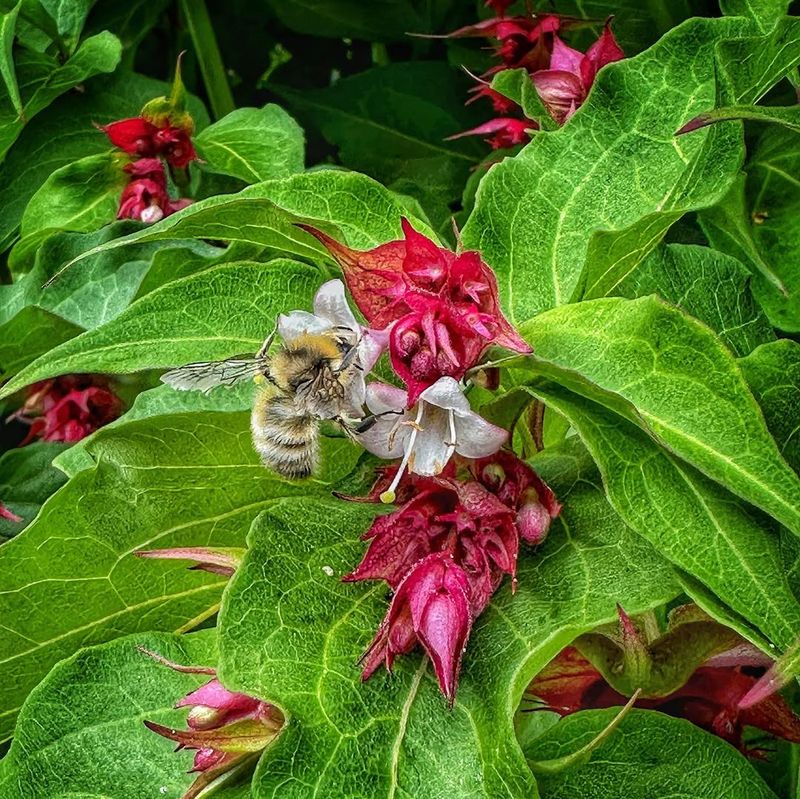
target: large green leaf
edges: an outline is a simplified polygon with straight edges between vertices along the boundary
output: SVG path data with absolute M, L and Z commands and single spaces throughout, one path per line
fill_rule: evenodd
M 346 166 L 366 173 L 395 190 L 417 197 L 439 224 L 451 214 L 450 205 L 461 197 L 465 182 L 488 148 L 478 140 L 444 141 L 447 137 L 476 126 L 487 117 L 485 111 L 464 105 L 470 83 L 463 73 L 442 62 L 390 63 L 339 81 L 326 89 L 298 91 L 283 87 L 275 89 L 303 120 L 318 127 L 327 140 L 337 147 L 340 160 Z
M 175 631 L 190 628 L 215 612 L 226 580 L 218 575 L 188 571 L 185 563 L 143 561 L 132 554 L 139 549 L 197 545 L 242 546 L 252 519 L 278 497 L 326 494 L 354 468 L 361 451 L 344 439 L 325 439 L 322 470 L 314 479 L 293 483 L 278 478 L 260 464 L 250 442 L 249 414 L 206 411 L 144 419 L 100 432 L 86 448 L 98 465 L 80 472 L 46 502 L 33 524 L 0 549 L 0 612 L 5 630 L 0 642 L 0 739 L 9 736 L 19 704 L 53 664 L 84 646 L 143 630 Z
M 720 7 L 724 14 L 734 16 L 741 16 L 748 17 L 754 20 L 762 31 L 769 31 L 782 16 L 786 14 L 790 5 L 790 0 L 720 0 Z
M 410 796 L 420 799 L 448 796 L 462 798 L 536 797 L 535 785 L 513 735 L 512 715 L 529 680 L 560 648 L 601 620 L 614 618 L 616 601 L 634 610 L 654 606 L 676 593 L 670 570 L 644 541 L 630 533 L 612 511 L 594 483 L 593 467 L 578 444 L 536 463 L 566 504 L 544 547 L 520 556 L 516 595 L 506 583 L 477 623 L 466 651 L 456 706 L 448 711 L 429 666 L 417 653 L 399 660 L 392 678 L 380 671 L 362 685 L 356 660 L 370 640 L 386 608 L 386 587 L 343 583 L 337 578 L 354 567 L 363 549 L 357 538 L 370 524 L 374 508 L 327 501 L 285 500 L 257 519 L 248 538 L 249 549 L 226 594 L 220 616 L 221 674 L 229 686 L 271 699 L 288 712 L 288 727 L 262 758 L 254 782 L 255 797 L 347 796 L 353 799 Z
M 724 741 L 686 721 L 652 711 L 634 709 L 622 721 L 619 728 L 591 753 L 588 761 L 552 775 L 541 775 L 538 780 L 542 799 L 634 799 L 652 799 L 666 797 L 673 799 L 777 799 L 745 757 Z M 535 761 L 556 759 L 571 754 L 586 745 L 610 723 L 619 709 L 583 711 L 567 717 L 551 727 L 527 747 L 526 755 Z
M 62 270 L 79 269 L 81 261 L 98 253 L 138 243 L 178 238 L 199 238 L 255 245 L 319 260 L 324 249 L 315 238 L 295 226 L 297 220 L 310 221 L 334 229 L 349 246 L 366 248 L 400 236 L 400 216 L 413 216 L 399 197 L 364 175 L 329 169 L 325 169 L 250 186 L 237 194 L 212 197 L 194 204 L 152 226 L 113 242 L 100 246 L 64 263 Z M 424 232 L 429 232 L 425 225 L 419 224 Z
M 657 445 L 647 434 L 608 410 L 551 383 L 536 383 L 530 391 L 568 419 L 578 432 L 600 468 L 608 499 L 623 519 L 674 564 L 704 584 L 726 604 L 770 638 L 777 647 L 786 648 L 800 633 L 800 605 L 788 582 L 777 536 L 777 525 Z
M 130 72 L 120 71 L 110 77 L 100 77 L 87 82 L 83 92 L 68 93 L 26 125 L 24 134 L 9 153 L 0 168 L 0 184 L 4 187 L 3 202 L 0 206 L 0 248 L 5 249 L 14 236 L 28 201 L 56 169 L 86 156 L 109 150 L 109 140 L 94 126 L 136 115 L 148 100 L 166 93 L 168 89 L 164 83 Z M 189 97 L 189 109 L 199 129 L 207 123 L 207 113 L 195 98 Z
M 754 26 L 741 19 L 692 19 L 665 35 L 657 44 L 638 56 L 609 65 L 602 70 L 587 101 L 561 130 L 539 133 L 521 153 L 492 168 L 479 188 L 475 210 L 463 232 L 465 246 L 480 249 L 497 272 L 505 305 L 513 320 L 521 320 L 581 295 L 584 286 L 591 297 L 606 292 L 598 287 L 609 281 L 612 286 L 642 260 L 683 212 L 715 203 L 729 187 L 743 155 L 737 123 L 717 125 L 678 140 L 672 135 L 685 121 L 715 106 L 722 87 L 718 83 L 715 44 L 746 35 Z M 759 45 L 786 72 L 800 56 L 800 49 L 762 36 Z M 588 261 L 591 234 L 605 230 L 604 246 L 593 251 Z M 791 27 L 791 35 L 798 39 L 798 24 Z
M 103 32 L 85 40 L 71 57 L 62 65 L 53 64 L 53 69 L 34 83 L 30 95 L 23 97 L 23 105 L 22 114 L 18 116 L 12 105 L 9 109 L 0 109 L 0 159 L 5 154 L 20 134 L 28 121 L 48 106 L 60 95 L 94 75 L 112 72 L 118 64 L 121 56 L 121 44 L 117 38 L 108 32 Z M 41 68 L 37 64 L 37 72 L 41 75 Z
M 54 442 L 36 442 L 25 447 L 8 450 L 0 458 L 0 500 L 9 509 L 23 519 L 19 523 L 0 518 L 0 539 L 14 537 L 33 521 L 44 501 L 66 482 L 64 475 L 51 465 L 54 457 L 63 451 L 67 445 Z
M 767 426 L 778 444 L 785 459 L 796 471 L 800 472 L 800 344 L 787 338 L 760 347 L 739 362 L 743 373 L 764 414 Z
M 13 57 L 13 46 L 16 29 L 17 18 L 22 4 L 20 0 L 11 10 L 0 15 L 0 76 L 3 80 L 9 98 L 14 109 L 18 115 L 22 114 L 23 108 L 17 81 Z
M 525 323 L 520 330 L 535 350 L 538 370 L 603 403 L 637 423 L 681 457 L 740 496 L 765 510 L 800 536 L 800 480 L 782 458 L 731 353 L 708 328 L 653 296 L 634 300 L 610 298 L 557 307 Z
M 38 190 L 27 205 L 21 221 L 21 234 L 24 238 L 38 233 L 40 237 L 49 229 L 76 231 L 92 231 L 115 220 L 121 191 L 131 177 L 122 170 L 125 160 L 111 152 L 86 157 L 73 162 L 55 171 Z
M 0 794 L 9 799 L 50 799 L 56 797 L 135 799 L 152 796 L 179 797 L 194 779 L 186 773 L 193 760 L 188 752 L 177 753 L 161 738 L 143 726 L 144 719 L 181 727 L 186 711 L 174 710 L 174 703 L 209 677 L 181 674 L 155 662 L 136 648 L 141 645 L 181 664 L 214 666 L 216 662 L 215 631 L 205 631 L 186 636 L 161 635 L 145 632 L 82 651 L 57 665 L 31 694 L 22 709 L 11 750 L 0 764 Z
M 703 212 L 699 218 L 712 245 L 737 257 L 752 270 L 754 294 L 775 326 L 791 332 L 800 332 L 800 238 L 795 221 L 800 210 L 800 188 L 795 177 L 800 169 L 800 134 L 788 130 L 770 127 L 764 130 L 756 143 L 746 168 L 746 179 L 740 179 L 718 205 Z
M 29 363 L 47 351 L 82 332 L 82 328 L 34 304 L 23 308 L 10 319 L 0 323 L 0 373 L 3 379 L 8 379 Z
M 225 264 L 168 284 L 142 297 L 109 323 L 66 342 L 24 369 L 2 389 L 7 395 L 26 384 L 50 376 L 78 371 L 121 373 L 255 353 L 274 327 L 279 314 L 300 307 L 309 308 L 314 291 L 323 281 L 323 275 L 313 266 L 283 259 L 276 259 L 265 264 L 248 262 Z
M 738 260 L 706 247 L 694 245 L 671 244 L 657 247 L 630 276 L 626 278 L 613 293 L 632 299 L 652 294 L 658 295 L 711 327 L 737 356 L 746 355 L 760 344 L 774 340 L 775 335 L 763 311 L 755 304 L 749 288 L 750 273 Z
M 240 108 L 227 115 L 201 132 L 194 140 L 199 154 L 203 161 L 203 169 L 233 176 L 250 183 L 285 177 L 302 171 L 304 167 L 304 132 L 291 117 L 278 106 L 269 104 L 261 108 Z

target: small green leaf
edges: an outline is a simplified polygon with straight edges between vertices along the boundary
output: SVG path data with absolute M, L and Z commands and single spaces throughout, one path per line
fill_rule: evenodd
M 634 709 L 621 723 L 619 730 L 594 751 L 586 764 L 552 775 L 543 775 L 538 779 L 542 799 L 618 799 L 623 796 L 629 799 L 653 799 L 658 796 L 678 799 L 777 799 L 745 757 L 724 741 L 684 720 L 651 711 Z M 606 727 L 617 711 L 610 709 L 579 712 L 564 718 L 531 743 L 525 751 L 528 756 L 536 759 L 557 758 L 590 740 Z
M 520 330 L 542 362 L 534 367 L 586 396 L 604 404 L 645 429 L 676 454 L 751 503 L 765 510 L 800 536 L 800 480 L 783 459 L 730 352 L 708 328 L 653 296 L 634 300 L 610 298 L 560 306 L 524 324 Z
M 6 451 L 0 458 L 0 498 L 5 506 L 22 518 L 20 523 L 0 518 L 0 539 L 13 537 L 19 533 L 33 521 L 44 501 L 66 482 L 64 475 L 51 465 L 54 457 L 66 449 L 67 445 L 54 442 L 37 442 L 26 446 Z
M 194 139 L 204 170 L 233 176 L 250 183 L 286 177 L 304 170 L 304 135 L 302 130 L 292 118 L 278 106 L 269 104 L 260 109 L 250 108 L 240 108 L 208 127 Z
M 95 75 L 114 71 L 120 60 L 122 47 L 120 41 L 109 32 L 102 32 L 83 41 L 74 54 L 62 66 L 57 66 L 38 83 L 30 96 L 25 98 L 22 114 L 12 119 L 0 120 L 0 158 L 6 154 L 8 150 L 16 140 L 29 120 L 46 108 L 58 97 L 85 80 Z
M 768 106 L 742 105 L 719 108 L 703 113 L 686 123 L 678 133 L 684 134 L 720 121 L 742 120 L 768 122 L 778 124 L 796 132 L 800 132 L 800 107 L 794 106 L 786 107 Z
M 774 326 L 789 332 L 800 332 L 800 240 L 795 222 L 800 206 L 800 190 L 795 177 L 800 167 L 800 135 L 787 129 L 769 127 L 765 129 L 756 142 L 746 166 L 746 178 L 738 180 L 718 205 L 702 212 L 698 218 L 712 246 L 739 258 L 753 273 L 753 291 Z
M 800 344 L 787 338 L 760 347 L 739 362 L 744 376 L 763 411 L 766 423 L 787 462 L 800 473 L 800 392 Z
M 23 108 L 16 76 L 12 52 L 16 29 L 16 24 L 22 0 L 19 1 L 13 9 L 0 15 L 0 73 L 16 113 L 21 116 L 23 112 Z
M 522 109 L 527 118 L 538 122 L 543 129 L 552 130 L 557 128 L 557 124 L 547 111 L 539 95 L 534 86 L 529 73 L 527 69 L 506 69 L 496 73 L 490 87 L 517 103 Z

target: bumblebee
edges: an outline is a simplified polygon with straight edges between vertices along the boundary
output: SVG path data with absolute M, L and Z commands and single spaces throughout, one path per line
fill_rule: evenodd
M 270 335 L 254 358 L 190 364 L 162 375 L 162 381 L 179 390 L 208 390 L 219 385 L 230 386 L 248 379 L 256 379 L 263 383 L 255 400 L 251 418 L 251 429 L 254 446 L 265 465 L 285 478 L 298 479 L 310 476 L 319 463 L 320 420 L 337 420 L 347 429 L 347 419 L 362 416 L 364 373 L 358 357 L 358 343 L 347 328 L 334 327 L 327 331 L 300 334 L 279 348 L 272 356 L 267 355 L 275 334 Z

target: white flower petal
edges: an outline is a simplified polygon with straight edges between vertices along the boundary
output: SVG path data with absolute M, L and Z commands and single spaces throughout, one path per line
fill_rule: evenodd
M 400 417 L 392 414 L 385 417 L 378 418 L 370 428 L 364 432 L 355 434 L 356 438 L 365 449 L 382 459 L 395 459 L 403 456 L 405 443 L 411 432 L 409 425 L 399 424 Z
M 351 382 L 347 387 L 346 402 L 347 411 L 352 418 L 362 418 L 364 414 L 363 409 L 366 399 L 366 386 L 363 372 L 357 371 L 353 374 Z
M 278 332 L 283 341 L 288 343 L 300 335 L 308 333 L 319 333 L 330 329 L 332 325 L 327 321 L 306 311 L 299 310 L 293 311 L 288 314 L 281 314 L 278 319 Z
M 420 399 L 430 404 L 443 409 L 453 410 L 460 415 L 465 412 L 470 412 L 470 405 L 459 384 L 454 378 L 447 376 L 440 378 L 420 394 Z
M 508 437 L 507 431 L 488 422 L 479 415 L 473 411 L 456 414 L 455 422 L 456 436 L 456 451 L 465 458 L 479 458 L 488 456 L 498 451 L 506 441 Z
M 359 335 L 361 329 L 346 300 L 344 283 L 338 278 L 327 282 L 320 287 L 314 299 L 314 311 L 315 315 L 327 321 L 330 327 L 343 327 Z
M 366 403 L 369 410 L 374 414 L 379 414 L 391 411 L 404 412 L 407 401 L 407 393 L 403 390 L 387 384 L 378 382 L 372 382 L 367 386 L 366 393 Z
M 365 373 L 369 373 L 384 351 L 388 348 L 391 325 L 382 330 L 362 329 L 362 334 L 358 346 L 358 352 L 359 362 Z
M 448 421 L 448 411 L 426 404 L 420 425 L 422 429 L 418 431 L 414 445 L 412 457 L 409 464 L 409 471 L 422 475 L 431 476 L 438 474 L 443 470 L 452 451 L 450 433 Z

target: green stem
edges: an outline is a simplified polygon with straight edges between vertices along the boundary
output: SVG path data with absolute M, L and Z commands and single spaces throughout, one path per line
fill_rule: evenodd
M 214 32 L 204 0 L 180 0 L 180 6 L 190 34 L 203 78 L 214 118 L 219 119 L 233 111 L 235 106 Z

